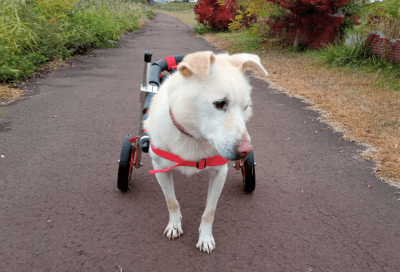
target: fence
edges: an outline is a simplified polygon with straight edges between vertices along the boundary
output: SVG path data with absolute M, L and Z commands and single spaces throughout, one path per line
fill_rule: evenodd
M 388 61 L 392 61 L 397 63 L 400 64 L 400 39 L 395 40 L 387 38 L 385 35 L 379 32 L 370 32 L 366 40 L 366 45 L 370 47 L 372 51 L 375 55 L 388 60 Z

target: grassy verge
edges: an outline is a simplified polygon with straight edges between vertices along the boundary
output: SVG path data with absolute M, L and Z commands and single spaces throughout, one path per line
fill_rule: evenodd
M 377 162 L 376 175 L 400 187 L 400 70 L 399 65 L 393 64 L 377 58 L 361 48 L 364 44 L 360 43 L 354 48 L 332 46 L 322 51 L 315 51 L 295 52 L 295 50 L 286 50 L 281 47 L 279 41 L 268 41 L 253 35 L 248 30 L 237 33 L 210 33 L 203 35 L 209 42 L 223 50 L 231 53 L 244 52 L 251 52 L 259 55 L 264 66 L 270 75 L 267 80 L 276 89 L 309 102 L 313 108 L 321 112 L 321 121 L 328 123 L 336 130 L 343 132 L 345 140 L 351 140 L 368 147 L 367 151 L 363 153 L 363 158 Z M 177 11 L 175 17 L 179 16 Z
M 141 21 L 156 14 L 149 9 L 145 9 L 143 4 L 138 4 L 130 1 L 118 0 L 109 1 L 103 0 L 50 0 L 46 1 L 42 0 L 9 0 L 0 2 L 0 84 L 0 101 L 7 97 L 15 98 L 17 91 L 12 91 L 8 86 L 31 77 L 40 69 L 49 67 L 46 63 L 52 62 L 59 63 L 61 59 L 68 59 L 75 55 L 84 53 L 93 48 L 115 47 L 120 37 L 127 32 L 139 29 L 141 25 Z

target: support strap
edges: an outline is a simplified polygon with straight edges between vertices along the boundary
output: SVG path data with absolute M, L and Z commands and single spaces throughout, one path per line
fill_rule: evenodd
M 161 157 L 166 159 L 177 163 L 177 164 L 163 170 L 152 170 L 148 172 L 152 174 L 163 172 L 161 173 L 163 173 L 167 172 L 173 168 L 180 166 L 197 167 L 195 168 L 201 169 L 199 170 L 205 169 L 206 166 L 218 166 L 223 165 L 229 162 L 230 161 L 226 159 L 221 156 L 216 156 L 212 157 L 199 161 L 188 161 L 184 160 L 177 155 L 170 153 L 160 149 L 155 148 L 152 143 L 150 143 L 152 149 L 154 153 Z

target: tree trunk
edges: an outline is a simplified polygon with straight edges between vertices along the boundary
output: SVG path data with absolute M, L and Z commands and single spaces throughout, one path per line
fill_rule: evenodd
M 300 33 L 299 28 L 296 34 L 295 40 L 294 41 L 294 45 L 292 45 L 296 48 L 298 46 L 299 40 L 299 31 Z

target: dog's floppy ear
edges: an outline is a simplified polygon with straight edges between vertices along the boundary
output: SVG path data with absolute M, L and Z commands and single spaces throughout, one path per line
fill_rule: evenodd
M 265 76 L 269 76 L 267 72 L 262 65 L 260 59 L 257 55 L 252 54 L 240 53 L 242 54 L 237 54 L 229 56 L 228 60 L 230 64 L 237 68 L 241 71 L 243 71 L 247 68 L 252 67 L 256 69 Z
M 188 78 L 193 75 L 193 74 L 199 78 L 203 78 L 209 73 L 210 65 L 215 62 L 215 58 L 214 54 L 210 51 L 205 51 L 201 52 L 198 52 L 190 54 L 184 57 L 183 61 L 179 64 L 177 68 L 180 73 L 186 78 Z

